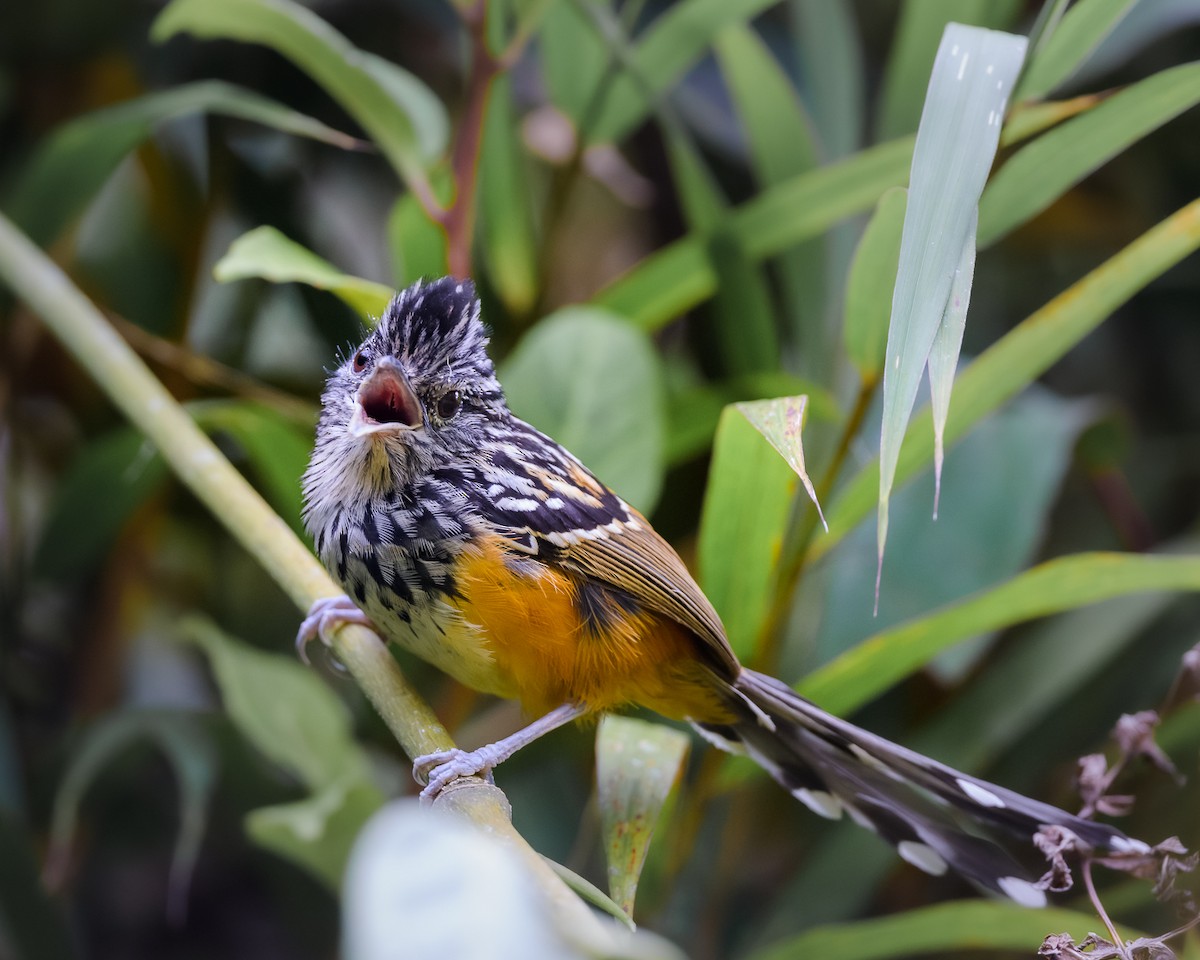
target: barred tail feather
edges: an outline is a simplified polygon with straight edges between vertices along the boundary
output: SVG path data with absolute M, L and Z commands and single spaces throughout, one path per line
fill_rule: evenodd
M 891 843 L 903 859 L 934 875 L 952 869 L 976 884 L 1027 906 L 1043 906 L 1046 896 L 1016 859 L 999 843 L 974 831 L 1011 834 L 1030 842 L 1042 825 L 1064 826 L 1100 855 L 1150 851 L 1148 846 L 1114 828 L 1088 820 L 953 769 L 826 713 L 779 681 L 751 670 L 743 670 L 734 686 L 743 719 L 726 726 L 698 725 L 700 732 L 720 747 L 745 751 L 791 793 L 819 815 L 834 819 L 846 815 Z

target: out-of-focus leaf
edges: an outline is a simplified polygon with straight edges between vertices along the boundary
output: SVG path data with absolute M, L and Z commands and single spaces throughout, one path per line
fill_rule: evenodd
M 1031 910 L 1009 902 L 965 899 L 907 911 L 886 917 L 812 929 L 793 939 L 752 954 L 749 960 L 807 960 L 818 957 L 836 957 L 840 960 L 883 960 L 887 958 L 957 953 L 970 950 L 1023 950 L 1032 955 L 1049 932 L 1068 931 L 1079 940 L 1098 925 L 1094 916 L 1058 908 Z
M 610 55 L 606 46 L 578 5 L 570 2 L 559 2 L 552 5 L 542 21 L 538 48 L 545 84 L 551 101 L 578 126 L 587 118 L 587 113 L 610 61 Z
M 845 297 L 844 339 L 847 356 L 857 369 L 864 385 L 874 384 L 881 375 L 887 340 L 892 298 L 898 264 L 907 190 L 897 186 L 884 193 L 862 236 L 854 256 L 848 276 Z
M 1108 98 L 1090 110 L 1057 126 L 1021 149 L 1004 164 L 990 182 L 980 202 L 979 246 L 989 245 L 1040 212 L 1086 176 L 1138 140 L 1200 102 L 1200 62 L 1166 69 Z
M 1018 86 L 1016 100 L 1040 99 L 1059 86 L 1079 68 L 1136 3 L 1136 0 L 1079 0 L 1070 6 L 1053 32 L 1031 60 L 1027 71 Z
M 438 278 L 448 274 L 447 234 L 443 226 L 432 221 L 414 195 L 406 192 L 396 202 L 388 219 L 387 233 L 397 285 L 405 287 L 419 280 Z M 445 204 L 453 193 L 452 180 L 446 167 L 438 167 L 432 175 L 434 193 Z
M 610 715 L 602 720 L 597 732 L 596 751 L 597 793 L 607 862 L 610 894 L 627 914 L 632 915 L 639 878 L 659 816 L 670 792 L 680 775 L 690 742 L 687 735 L 670 727 L 637 719 Z
M 965 638 L 1126 594 L 1147 592 L 1200 590 L 1200 558 L 1103 553 L 1082 553 L 1043 563 L 993 589 L 951 605 L 934 614 L 876 634 L 805 679 L 800 687 L 804 694 L 836 714 L 848 713 L 928 663 L 934 656 Z
M 820 0 L 792 0 L 790 5 L 795 43 L 800 52 L 801 86 L 826 159 L 835 159 L 848 155 L 859 147 L 863 133 L 863 119 L 865 103 L 863 55 L 852 6 Z
M 759 401 L 736 403 L 736 408 L 774 448 L 796 474 L 816 509 L 823 525 L 825 524 L 817 496 L 806 470 L 801 433 L 804 424 L 808 398 L 803 395 L 768 399 Z
M 566 446 L 616 492 L 644 512 L 649 512 L 658 498 L 663 480 L 665 416 L 660 360 L 646 337 L 603 309 L 582 306 L 563 308 L 542 321 L 524 337 L 499 370 L 512 410 Z
M 303 531 L 301 516 L 302 502 L 300 480 L 306 466 L 312 443 L 311 436 L 279 413 L 256 403 L 241 401 L 207 401 L 187 405 L 198 424 L 208 432 L 221 431 L 233 437 L 245 453 L 271 504 L 297 533 Z
M 797 483 L 796 475 L 740 412 L 729 406 L 722 415 L 717 431 L 701 521 L 698 554 L 699 582 L 721 618 L 735 652 L 744 660 L 752 659 L 775 586 L 775 569 Z
M 948 444 L 1030 383 L 1139 290 L 1200 246 L 1200 201 L 1194 201 L 1160 223 L 1025 320 L 975 360 L 956 381 L 955 404 L 947 421 L 946 440 Z M 878 489 L 878 463 L 868 465 L 843 487 L 829 510 L 830 534 L 815 541 L 810 551 L 810 562 L 828 551 L 872 509 Z M 897 484 L 910 477 L 932 458 L 933 442 L 930 416 L 927 410 L 915 418 L 908 431 L 897 465 Z
M 351 778 L 343 781 L 329 783 L 306 799 L 292 803 L 261 808 L 251 811 L 246 818 L 247 833 L 261 846 L 301 865 L 335 891 L 340 888 L 352 846 L 362 827 L 384 801 L 377 787 L 361 779 Z
M 513 105 L 510 78 L 505 75 L 493 82 L 488 102 L 480 161 L 480 224 L 482 232 L 482 249 L 492 286 L 509 311 L 519 317 L 527 314 L 537 299 L 537 259 L 530 188 L 520 143 L 517 118 Z
M 935 420 L 948 405 L 950 384 L 940 379 L 953 376 L 973 271 L 977 204 L 995 154 L 1005 107 L 1025 53 L 1026 38 L 951 23 L 946 27 L 932 71 L 915 149 L 886 351 L 880 455 L 881 466 L 877 531 L 880 570 L 887 538 L 889 501 L 899 452 L 923 372 L 928 366 L 935 398 Z M 930 352 L 937 341 L 940 359 L 930 364 Z M 941 450 L 941 432 L 936 430 L 937 450 Z
M 366 779 L 367 758 L 351 735 L 351 722 L 346 708 L 318 676 L 290 657 L 258 651 L 227 636 L 213 624 L 197 617 L 188 617 L 179 625 L 184 636 L 198 644 L 209 658 L 227 713 L 240 732 L 260 751 L 273 762 L 289 771 L 314 792 L 333 784 L 347 784 Z
M 449 122 L 445 107 L 429 87 L 416 76 L 393 62 L 364 51 L 357 51 L 355 59 L 380 85 L 391 98 L 411 119 L 419 155 L 428 165 L 443 157 L 450 139 Z
M 1081 95 L 1067 100 L 1018 104 L 1011 110 L 1001 134 L 1001 146 L 1006 147 L 1028 139 L 1064 121 L 1087 111 L 1111 96 L 1111 90 L 1101 93 Z
M 135 509 L 155 494 L 165 482 L 167 473 L 162 459 L 141 433 L 130 428 L 121 428 L 90 442 L 82 449 L 56 487 L 54 499 L 35 554 L 34 569 L 39 575 L 55 579 L 70 578 L 91 570 L 111 544 Z
M 173 0 L 157 17 L 150 32 L 153 39 L 160 43 L 184 31 L 204 39 L 229 39 L 264 44 L 284 56 L 309 75 L 358 122 L 409 186 L 428 191 L 425 169 L 429 157 L 422 152 L 437 138 L 429 120 L 436 99 L 414 76 L 399 84 L 396 79 L 401 69 L 394 66 L 385 71 L 311 10 L 289 0 Z M 449 127 L 443 116 L 438 124 L 443 133 Z M 417 100 L 412 95 L 417 89 L 422 93 Z M 382 82 L 379 73 L 388 74 Z
M 148 95 L 79 117 L 60 127 L 40 146 L 4 203 L 9 215 L 38 243 L 46 245 L 92 200 L 123 158 L 152 134 L 157 125 L 185 115 L 209 112 L 253 121 L 288 133 L 320 140 L 348 150 L 357 147 L 360 141 L 244 88 L 217 81 L 203 81 Z
M 556 861 L 543 857 L 544 861 L 559 878 L 584 901 L 617 920 L 628 929 L 633 930 L 636 926 L 628 913 L 608 895 L 592 883 Z
M 730 211 L 730 228 L 753 260 L 765 258 L 818 235 L 842 219 L 872 208 L 886 189 L 906 182 L 914 142 L 907 138 L 862 151 L 842 162 L 814 170 L 758 194 L 754 199 Z M 643 259 L 638 265 L 599 292 L 594 302 L 623 315 L 646 330 L 657 329 L 717 291 L 717 276 L 709 261 L 703 239 L 692 234 Z
M 251 278 L 263 278 L 276 283 L 301 282 L 333 293 L 365 318 L 379 317 L 395 292 L 388 286 L 343 273 L 328 262 L 272 227 L 262 225 L 239 237 L 214 267 L 214 275 L 218 281 L 225 283 Z
M 166 888 L 168 914 L 179 920 L 184 916 L 190 879 L 205 829 L 209 802 L 215 782 L 217 758 L 211 742 L 194 714 L 167 711 L 128 711 L 109 715 L 92 726 L 75 752 L 55 798 L 46 872 L 56 886 L 67 865 L 83 799 L 88 789 L 114 758 L 135 742 L 149 740 L 162 751 L 174 770 L 180 793 L 180 825 Z
M 25 818 L 13 810 L 0 808 L 0 947 L 19 960 L 73 960 L 77 955 L 63 904 L 50 896 L 39 874 L 37 855 L 32 834 Z
M 909 0 L 901 6 L 900 18 L 884 76 L 877 130 L 879 139 L 891 139 L 914 131 L 921 116 L 927 82 L 936 52 L 947 25 L 952 21 L 959 24 L 999 29 L 1010 27 L 1021 5 L 1010 0 Z

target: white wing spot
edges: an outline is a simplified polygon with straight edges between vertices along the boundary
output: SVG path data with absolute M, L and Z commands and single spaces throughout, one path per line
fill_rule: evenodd
M 1006 807 L 1005 802 L 994 793 L 978 784 L 963 778 L 958 778 L 956 782 L 960 789 L 971 799 L 982 806 L 1002 809 Z
M 901 858 L 925 872 L 932 875 L 939 876 L 945 873 L 948 868 L 946 861 L 932 847 L 920 842 L 908 840 L 898 843 L 897 850 Z
M 558 497 L 549 497 L 545 502 L 546 506 L 552 509 L 560 509 L 565 505 L 562 499 Z
M 1019 878 L 1010 876 L 1000 878 L 997 882 L 1001 890 L 1011 899 L 1019 905 L 1031 908 L 1041 908 L 1046 905 L 1047 899 L 1044 891 L 1040 890 L 1032 882 Z
M 502 497 L 496 502 L 496 506 L 502 510 L 525 512 L 536 510 L 538 506 L 537 500 L 529 498 Z
M 797 788 L 791 791 L 793 796 L 804 804 L 815 813 L 827 819 L 835 820 L 841 818 L 843 807 L 839 800 L 833 795 L 824 791 L 811 790 L 804 788 Z

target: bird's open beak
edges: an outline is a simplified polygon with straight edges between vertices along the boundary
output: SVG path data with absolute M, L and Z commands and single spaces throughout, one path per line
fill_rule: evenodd
M 355 408 L 349 428 L 351 433 L 356 436 L 379 433 L 393 433 L 420 427 L 423 421 L 422 407 L 402 367 L 392 357 L 383 357 L 376 364 L 370 375 L 360 386 L 355 397 Z

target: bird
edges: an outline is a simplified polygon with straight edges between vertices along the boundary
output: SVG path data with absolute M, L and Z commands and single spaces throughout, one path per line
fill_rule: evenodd
M 827 713 L 780 681 L 739 664 L 717 613 L 676 552 L 644 518 L 560 444 L 510 413 L 491 358 L 479 301 L 469 280 L 444 278 L 411 285 L 393 298 L 374 329 L 331 371 L 323 391 L 314 447 L 303 481 L 304 521 L 320 559 L 345 594 L 315 602 L 297 635 L 299 649 L 345 622 L 361 623 L 477 691 L 519 701 L 532 722 L 515 734 L 472 751 L 453 749 L 414 759 L 413 771 L 428 801 L 456 778 L 486 774 L 532 740 L 570 722 L 637 705 L 691 725 L 704 739 L 724 750 L 746 754 L 803 804 L 824 818 L 848 817 L 892 844 L 901 858 L 932 875 L 954 870 L 978 887 L 1031 907 L 1045 905 L 1047 881 L 1034 879 L 1009 848 L 1050 828 L 1074 837 L 1075 847 L 1102 856 L 1143 855 L 1151 848 L 1120 831 L 951 768 Z

